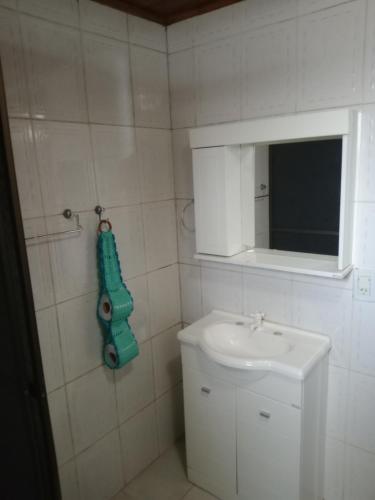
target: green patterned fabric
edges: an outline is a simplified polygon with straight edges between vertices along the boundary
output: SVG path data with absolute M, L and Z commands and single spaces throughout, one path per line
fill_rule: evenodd
M 97 246 L 98 266 L 100 286 L 100 290 L 97 311 L 98 318 L 102 326 L 104 338 L 103 355 L 105 364 L 110 368 L 115 369 L 120 368 L 130 361 L 139 354 L 138 344 L 128 322 L 128 319 L 134 308 L 132 296 L 126 286 L 122 279 L 121 269 L 116 246 L 115 238 L 111 230 L 103 232 L 99 231 Z

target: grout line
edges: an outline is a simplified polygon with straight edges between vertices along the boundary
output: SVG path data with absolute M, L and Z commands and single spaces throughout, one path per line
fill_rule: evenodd
M 187 492 L 182 496 L 180 500 L 182 500 L 186 498 L 189 494 L 195 487 L 196 486 L 192 483 L 190 483 L 191 485 L 191 486 Z M 187 481 L 191 482 L 189 480 Z
M 55 306 L 58 306 L 67 302 L 73 301 L 73 300 L 85 297 L 98 292 L 99 288 L 97 288 L 72 296 L 66 299 L 60 300 L 56 300 L 54 297 L 54 302 L 45 306 L 40 307 L 35 309 L 35 312 L 43 311 Z M 149 275 L 170 267 L 176 266 L 180 265 L 178 261 L 176 261 L 161 267 L 148 271 L 143 272 L 145 273 L 138 274 L 134 276 L 128 277 L 124 274 L 124 279 L 128 282 L 142 277 L 146 279 Z M 169 327 L 159 331 L 150 336 L 155 336 L 176 325 L 181 321 L 178 321 Z
M 167 45 L 168 56 L 182 52 L 182 51 L 193 50 L 212 43 L 223 41 L 233 37 L 239 37 L 255 31 L 260 31 L 269 27 L 283 23 L 290 22 L 295 20 L 298 24 L 301 18 L 307 17 L 320 12 L 336 8 L 343 5 L 352 3 L 353 0 L 340 0 L 342 1 L 335 5 L 324 6 L 313 10 L 312 12 L 300 13 L 297 5 L 297 14 L 288 15 L 281 19 L 277 20 L 273 20 L 250 27 L 241 27 L 244 25 L 240 22 L 239 28 L 233 30 L 231 33 L 222 35 L 203 42 L 197 43 L 194 42 L 194 35 L 192 30 L 191 37 L 191 42 L 184 47 L 177 50 L 169 50 L 169 45 Z M 167 26 L 172 26 L 178 23 L 173 23 Z M 188 21 L 187 19 L 180 22 Z
M 22 116 L 9 114 L 9 119 L 16 120 L 28 120 L 33 121 L 37 123 L 46 123 L 50 122 L 53 123 L 70 124 L 75 125 L 98 126 L 114 127 L 123 128 L 142 129 L 151 130 L 170 131 L 174 130 L 169 127 L 143 126 L 133 124 L 135 123 L 127 124 L 112 123 L 104 122 L 90 121 L 90 118 L 86 121 L 71 120 L 51 118 L 43 118 L 32 116 L 30 111 L 28 116 Z M 84 66 L 84 60 L 83 63 Z
M 74 448 L 74 455 L 71 459 L 67 460 L 69 461 L 73 458 L 76 459 L 80 457 L 85 452 L 90 449 L 98 443 L 106 438 L 112 433 L 116 431 L 119 432 L 119 426 L 113 426 L 99 437 L 97 438 L 91 443 L 83 448 L 83 449 L 76 452 Z
M 106 368 L 102 360 L 97 366 L 93 367 L 81 374 L 69 380 L 67 380 L 65 376 L 64 364 L 63 357 L 62 361 L 64 373 L 64 384 L 60 385 L 47 393 L 50 394 L 60 389 L 73 383 L 100 368 Z M 171 329 L 181 325 L 181 322 L 178 322 L 173 325 L 144 340 L 143 342 L 140 342 L 140 345 L 143 345 L 149 342 L 151 343 L 153 339 L 162 335 Z M 154 401 L 159 399 L 173 388 L 174 388 L 182 381 L 180 380 L 174 384 L 169 388 L 164 391 L 156 398 L 156 391 L 154 391 Z M 50 309 L 53 307 L 56 309 L 56 306 L 50 306 L 42 310 Z M 62 355 L 62 351 L 60 346 L 61 353 L 61 357 Z
M 170 202 L 174 202 L 176 198 L 166 198 L 161 200 L 141 201 L 132 203 L 117 205 L 107 205 L 104 207 L 108 210 L 126 208 L 139 207 L 145 205 L 149 205 L 159 203 Z M 31 221 L 41 219 L 50 219 L 54 217 L 58 217 L 62 215 L 61 211 L 56 213 L 41 215 L 30 217 L 23 217 L 23 221 Z M 88 209 L 87 208 L 73 211 L 81 216 L 81 214 L 94 214 L 94 207 Z

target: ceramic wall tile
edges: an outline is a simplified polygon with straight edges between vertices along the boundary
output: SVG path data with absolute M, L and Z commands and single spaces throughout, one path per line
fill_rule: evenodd
M 16 0 L 0 0 L 0 6 L 3 6 L 9 8 L 16 9 L 17 7 Z
M 79 20 L 78 3 L 74 0 L 18 0 L 18 9 L 23 12 L 52 21 L 73 26 L 78 26 Z
M 198 266 L 194 266 L 182 264 L 180 266 L 181 296 L 182 310 L 182 318 L 183 322 L 192 323 L 203 317 L 203 313 L 201 279 L 201 268 Z
M 189 129 L 184 129 L 182 130 L 173 130 L 172 133 L 173 155 L 174 177 L 176 198 L 180 198 L 189 199 L 193 198 L 193 193 L 192 152 L 189 141 Z
M 129 55 L 128 44 L 97 35 L 84 34 L 83 41 L 85 60 L 87 96 L 90 122 L 97 123 L 119 125 L 133 125 L 133 108 L 131 88 Z
M 349 371 L 345 369 L 334 366 L 329 366 L 328 389 L 327 414 L 327 425 L 326 432 L 329 437 L 344 441 L 346 436 L 346 428 L 348 404 Z
M 24 65 L 24 57 L 22 45 L 21 34 L 18 17 L 16 13 L 6 9 L 0 8 L 0 52 L 7 103 L 9 116 L 20 117 L 29 117 L 29 108 L 26 77 L 26 73 Z
M 102 337 L 100 327 L 96 315 L 96 307 L 98 294 L 96 292 L 64 302 L 57 306 L 59 324 L 61 335 L 61 342 L 64 365 L 64 370 L 67 383 L 68 382 L 102 364 Z
M 97 290 L 98 286 L 96 254 L 97 226 L 97 216 L 93 213 L 80 213 L 80 223 L 83 229 L 80 234 L 70 237 L 57 238 L 49 243 L 50 249 L 53 278 L 57 303 Z M 57 232 L 75 228 L 75 221 L 67 221 L 61 216 L 56 217 L 49 217 L 47 221 L 47 227 L 49 232 Z
M 156 396 L 158 397 L 169 389 L 176 385 L 181 380 L 182 376 L 180 349 L 180 345 L 176 335 L 180 329 L 180 324 L 176 327 L 173 327 L 159 334 L 152 339 L 152 343 L 153 361 L 155 373 L 155 384 Z
M 328 437 L 326 438 L 325 453 L 325 463 L 324 486 L 324 500 L 342 500 L 344 493 L 345 465 L 345 444 L 342 442 Z
M 113 381 L 113 372 L 108 369 L 103 367 L 99 367 L 70 383 L 66 386 L 72 429 L 74 446 L 76 454 L 92 444 L 115 427 L 117 423 L 115 396 L 115 389 Z
M 174 128 L 193 127 L 196 122 L 195 97 L 194 64 L 194 54 L 192 49 L 176 53 L 169 56 L 169 76 L 171 100 L 171 108 L 172 124 Z
M 90 0 L 80 0 L 79 4 L 80 12 L 81 29 L 124 41 L 127 41 L 128 37 L 127 24 L 127 16 L 125 13 L 94 1 Z
M 175 204 L 173 200 L 153 203 L 148 203 L 143 205 L 143 221 L 144 227 L 147 271 L 155 270 L 177 262 L 177 246 L 176 217 Z
M 133 416 L 152 402 L 154 398 L 153 363 L 152 361 L 151 342 L 149 341 L 140 345 L 140 354 L 124 367 L 115 372 L 116 395 L 119 420 L 121 423 Z
M 203 310 L 204 314 L 209 314 L 212 310 L 217 309 L 235 313 L 243 313 L 243 307 L 242 280 L 242 274 L 235 272 L 212 268 L 202 267 L 201 273 L 202 285 L 202 292 Z
M 360 372 L 375 376 L 375 340 L 374 335 L 375 313 L 375 308 L 374 303 L 354 301 L 353 308 L 352 337 L 351 360 L 351 368 Z
M 44 207 L 46 215 L 52 215 L 61 214 L 67 207 L 74 211 L 87 210 L 92 210 L 96 203 L 96 195 L 89 132 L 88 126 L 81 124 L 49 122 L 38 122 L 33 123 L 39 172 Z
M 139 343 L 146 341 L 150 336 L 150 313 L 148 293 L 147 282 L 147 276 L 140 276 L 127 281 L 127 286 L 133 298 L 134 304 L 134 310 L 129 319 L 129 323 L 136 338 Z
M 375 120 L 375 105 L 368 105 L 361 108 L 360 123 L 359 146 L 359 160 L 356 166 L 356 184 L 355 201 L 375 202 L 375 170 L 373 166 L 375 159 L 375 138 L 374 134 Z
M 296 44 L 297 20 L 292 20 L 249 32 L 243 35 L 242 42 L 242 66 L 241 113 L 242 118 L 247 118 L 291 112 L 295 111 L 296 101 Z
M 44 375 L 47 392 L 50 392 L 64 385 L 64 375 L 60 345 L 60 337 L 57 323 L 56 310 L 54 306 L 37 312 L 36 315 L 37 321 L 39 342 L 41 351 Z
M 50 306 L 55 302 L 51 270 L 49 249 L 47 243 L 40 242 L 37 244 L 30 244 L 31 242 L 27 244 L 27 252 L 30 275 L 33 294 L 34 304 L 36 310 Z M 44 219 L 31 219 L 24 221 L 24 230 L 26 239 L 40 235 L 46 234 L 46 227 Z
M 142 201 L 145 202 L 166 200 L 174 198 L 173 169 L 171 139 L 171 132 L 166 130 L 161 130 L 141 128 L 136 130 L 137 142 L 137 147 L 139 166 L 141 177 Z
M 282 323 L 290 324 L 291 320 L 291 304 L 290 295 L 291 297 L 292 284 L 291 280 L 268 277 L 251 273 L 244 273 L 244 311 L 246 315 L 257 312 L 264 312 L 267 319 Z
M 156 402 L 158 432 L 159 448 L 159 452 L 162 453 L 172 445 L 184 433 L 183 393 L 182 385 L 179 385 L 167 392 L 160 398 Z
M 146 127 L 170 128 L 170 122 L 169 97 L 167 59 L 167 55 L 150 49 L 136 46 L 131 46 L 131 57 L 133 88 L 133 94 L 135 110 L 135 126 Z
M 55 448 L 57 461 L 59 465 L 63 464 L 73 457 L 73 447 L 68 414 L 67 407 L 65 388 L 61 388 L 48 394 L 48 402 Z
M 184 498 L 186 499 L 184 500 L 215 500 L 215 497 L 203 490 L 199 488 L 194 486 L 187 494 Z
M 134 477 L 158 457 L 158 450 L 156 424 L 155 406 L 152 404 L 126 422 L 120 427 L 120 431 L 124 461 L 124 473 L 126 482 L 130 481 Z
M 266 1 L 260 0 L 245 0 L 242 17 L 242 29 L 246 31 L 252 29 L 290 19 L 296 17 L 297 13 L 297 0 L 270 0 Z
M 330 356 L 330 362 L 337 366 L 348 367 L 350 354 L 351 330 L 352 295 L 349 290 L 311 285 L 312 284 L 293 282 L 292 309 L 292 318 L 293 324 L 297 327 L 311 330 L 330 336 L 332 343 L 332 350 Z
M 130 127 L 125 127 L 97 125 L 92 125 L 91 130 L 94 155 L 94 161 L 97 187 L 98 191 L 99 203 L 107 208 L 124 205 L 129 205 L 139 203 L 140 199 L 140 182 L 137 163 L 135 129 Z
M 184 453 L 182 446 L 179 444 L 171 449 L 152 464 L 146 472 L 133 480 L 124 490 L 127 500 L 136 498 L 145 499 L 183 498 L 192 487 L 186 476 L 186 471 L 181 457 Z
M 375 215 L 375 203 L 355 203 L 355 213 L 354 236 L 353 249 L 354 257 L 353 255 L 354 264 L 360 268 L 364 268 L 375 269 L 375 234 L 373 230 L 373 222 Z
M 77 465 L 79 482 L 81 494 L 81 500 L 100 500 L 112 498 L 123 486 L 124 482 L 122 470 L 120 441 L 119 437 L 119 433 L 117 430 L 108 434 L 102 439 L 96 443 L 77 457 Z
M 193 41 L 195 45 L 199 45 L 212 42 L 232 35 L 239 31 L 239 24 L 235 22 L 240 20 L 236 16 L 238 11 L 236 5 L 230 6 L 214 10 L 210 12 L 194 17 L 193 22 L 194 29 L 193 36 Z
M 146 269 L 145 258 L 145 251 L 142 218 L 142 213 L 140 205 L 129 206 L 131 207 L 112 208 L 104 213 L 110 219 L 116 239 L 117 249 L 123 276 L 124 279 L 129 279 L 144 274 Z
M 31 112 L 34 118 L 82 122 L 87 121 L 87 113 L 84 89 L 83 66 L 80 33 L 74 29 L 27 16 L 22 16 L 22 29 L 29 88 Z
M 193 38 L 194 22 L 193 17 L 189 19 L 185 20 L 172 24 L 167 27 L 168 49 L 170 53 L 190 48 L 193 46 Z
M 130 15 L 128 16 L 129 34 L 130 42 L 139 45 L 161 51 L 166 52 L 167 48 L 166 43 L 166 28 L 160 24 L 137 16 Z
M 332 7 L 341 3 L 347 2 L 349 0 L 298 0 L 299 5 L 298 7 L 300 16 L 307 14 Z
M 151 335 L 154 335 L 165 330 L 181 321 L 180 297 L 178 269 L 178 265 L 172 265 L 153 272 L 147 275 L 150 305 Z
M 375 478 L 374 474 L 375 464 L 375 455 L 351 446 L 347 446 L 345 470 L 345 487 L 344 500 L 351 500 L 353 497 L 357 500 L 371 500 L 375 490 Z
M 44 215 L 43 209 L 40 185 L 31 123 L 29 120 L 15 119 L 10 119 L 10 127 L 14 162 L 16 171 L 18 192 L 20 201 L 22 214 L 23 218 L 39 217 Z
M 179 261 L 186 264 L 199 265 L 199 261 L 193 258 L 196 251 L 194 216 L 194 206 L 191 200 L 180 200 L 176 200 L 177 224 L 178 246 Z M 185 228 L 182 222 L 182 216 L 184 219 Z
M 197 120 L 197 124 L 200 125 L 229 121 L 235 121 L 240 119 L 240 38 L 235 37 L 195 48 L 195 65 Z
M 75 460 L 71 460 L 63 465 L 59 468 L 59 476 L 62 500 L 80 500 L 80 495 L 77 474 Z
M 375 454 L 375 430 L 373 424 L 373 417 L 375 410 L 375 378 L 351 371 L 350 380 L 348 407 L 349 411 L 348 416 L 348 427 L 347 442 L 353 445 L 366 450 Z
M 364 100 L 368 102 L 375 100 L 375 3 L 369 0 L 368 5 L 366 35 L 366 46 L 364 68 Z
M 298 50 L 299 54 L 299 74 L 298 109 L 305 109 L 324 108 L 350 104 L 361 101 L 362 95 L 362 71 L 365 4 L 362 0 L 348 3 L 312 14 L 301 18 L 299 24 Z

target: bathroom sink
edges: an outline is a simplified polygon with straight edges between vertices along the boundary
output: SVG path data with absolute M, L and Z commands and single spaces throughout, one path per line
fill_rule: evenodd
M 203 351 L 218 362 L 232 367 L 245 368 L 252 365 L 255 359 L 260 360 L 265 360 L 283 355 L 293 348 L 291 344 L 282 338 L 281 332 L 271 330 L 261 327 L 255 329 L 251 323 L 245 324 L 239 324 L 227 322 L 221 322 L 212 324 L 204 329 L 199 344 Z
M 231 371 L 233 376 L 247 377 L 262 376 L 268 372 L 278 373 L 299 380 L 303 380 L 316 364 L 330 349 L 331 345 L 329 337 L 320 335 L 316 333 L 264 320 L 262 314 L 256 313 L 249 316 L 237 315 L 220 311 L 212 312 L 179 332 L 178 337 L 182 345 L 197 346 L 200 353 L 198 357 L 200 369 L 210 366 L 212 362 L 220 365 Z

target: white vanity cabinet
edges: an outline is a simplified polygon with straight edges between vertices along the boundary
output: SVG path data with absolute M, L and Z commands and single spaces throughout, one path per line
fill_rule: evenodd
M 237 369 L 219 364 L 203 351 L 199 343 L 200 335 L 211 316 L 217 323 L 218 313 L 215 312 L 179 333 L 182 354 L 186 440 L 188 475 L 191 481 L 222 500 L 323 500 L 324 444 L 326 405 L 328 353 L 329 347 L 322 346 L 326 353 L 314 354 L 316 340 L 307 338 L 308 346 L 296 347 L 279 360 L 290 360 L 292 370 L 297 367 L 299 355 L 307 354 L 304 362 L 308 363 L 304 378 L 286 376 L 271 369 Z M 292 333 L 291 340 L 297 337 Z
M 262 500 L 299 500 L 300 496 L 299 488 L 300 468 L 301 432 L 301 410 L 240 388 L 237 392 L 237 457 L 238 495 L 241 500 L 249 499 L 249 492 L 251 492 L 251 498 Z
M 186 433 L 189 437 L 186 443 L 188 462 L 190 468 L 189 475 L 193 481 L 222 498 L 231 498 L 236 490 L 236 434 L 235 387 L 231 384 L 206 373 L 187 368 L 184 372 L 184 396 Z

